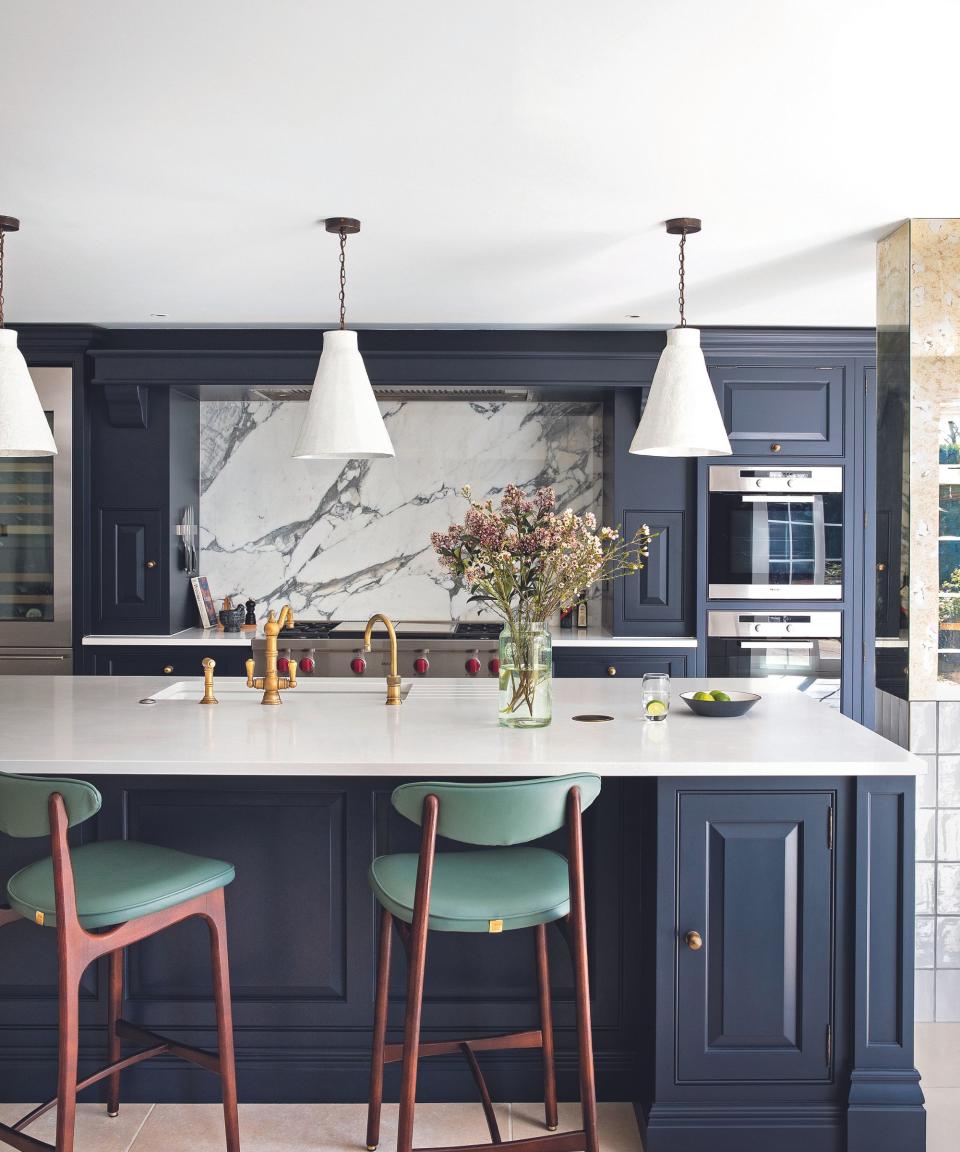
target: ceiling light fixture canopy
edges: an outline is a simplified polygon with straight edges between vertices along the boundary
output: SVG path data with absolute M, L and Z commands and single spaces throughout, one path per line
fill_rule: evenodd
M 345 329 L 346 237 L 360 231 L 360 220 L 348 217 L 335 217 L 324 220 L 326 231 L 340 237 L 340 329 L 323 333 L 323 348 L 306 413 L 293 456 L 300 459 L 352 459 L 393 457 L 395 453 L 376 400 L 358 347 L 357 333 Z
M 629 450 L 633 454 L 673 457 L 693 457 L 731 454 L 731 447 L 701 349 L 699 329 L 687 327 L 685 313 L 685 248 L 687 235 L 701 231 L 701 220 L 684 216 L 666 221 L 667 234 L 680 235 L 679 256 L 679 296 L 680 326 L 667 332 L 667 343 L 658 364 L 643 413 Z
M 17 345 L 17 332 L 3 327 L 3 274 L 5 233 L 19 231 L 19 219 L 0 215 L 0 457 L 48 456 L 57 454 L 56 444 L 24 358 Z

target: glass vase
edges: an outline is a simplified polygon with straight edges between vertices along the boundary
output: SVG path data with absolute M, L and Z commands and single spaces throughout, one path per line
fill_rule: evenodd
M 499 640 L 499 722 L 501 726 L 516 728 L 540 728 L 550 724 L 552 716 L 552 638 L 546 623 L 538 622 L 527 625 L 506 625 L 501 632 Z

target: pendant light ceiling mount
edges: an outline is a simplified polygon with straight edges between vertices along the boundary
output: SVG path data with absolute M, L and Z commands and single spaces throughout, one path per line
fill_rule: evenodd
M 333 234 L 338 234 L 343 233 L 347 235 L 352 235 L 358 233 L 361 228 L 361 223 L 359 219 L 348 217 L 330 217 L 322 221 L 327 232 Z
M 702 227 L 702 222 L 700 218 L 684 217 L 672 218 L 666 221 L 666 230 L 669 235 L 682 235 L 695 234 L 701 231 Z

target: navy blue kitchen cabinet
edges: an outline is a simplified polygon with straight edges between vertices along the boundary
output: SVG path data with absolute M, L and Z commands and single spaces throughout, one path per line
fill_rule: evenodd
M 164 634 L 197 624 L 195 606 L 176 526 L 185 507 L 199 504 L 199 404 L 177 388 L 106 384 L 99 387 L 95 376 L 90 411 L 91 591 L 84 627 L 85 633 Z
M 689 459 L 672 459 L 630 455 L 629 446 L 639 422 L 656 361 L 642 363 L 650 376 L 632 389 L 619 389 L 608 399 L 605 410 L 605 450 L 607 455 L 604 495 L 604 522 L 618 526 L 625 537 L 632 537 L 645 523 L 655 535 L 644 568 L 638 573 L 613 582 L 605 595 L 603 619 L 605 626 L 618 635 L 691 635 L 695 633 L 696 541 L 696 461 Z
M 763 456 L 843 456 L 845 448 L 846 401 L 848 367 L 842 364 L 784 359 L 756 364 L 732 364 L 711 362 L 709 369 L 734 455 Z
M 132 676 L 163 676 L 178 680 L 195 679 L 198 685 L 198 697 L 202 694 L 203 658 L 212 657 L 216 662 L 215 676 L 246 676 L 244 661 L 251 656 L 251 648 L 241 646 L 196 646 L 174 645 L 169 647 L 149 645 L 148 646 L 123 645 L 86 645 L 82 647 L 82 671 L 87 675 Z
M 665 672 L 674 677 L 683 677 L 693 673 L 692 663 L 696 651 L 689 649 L 690 665 L 688 669 L 688 651 L 666 652 L 618 648 L 591 651 L 554 649 L 554 674 L 558 677 L 641 677 L 647 673 Z
M 703 1082 L 826 1081 L 832 1062 L 833 795 L 829 792 L 715 792 L 679 793 L 678 811 L 675 985 L 677 993 L 677 1081 L 684 1084 Z
M 645 873 L 634 893 L 651 943 L 637 953 L 638 977 L 648 989 L 639 1013 L 651 1026 L 638 1051 L 639 1115 L 646 1152 L 901 1152 L 920 1152 L 924 1146 L 923 1100 L 913 1062 L 913 780 L 864 778 L 660 779 L 641 803 L 637 833 L 652 851 L 643 853 Z

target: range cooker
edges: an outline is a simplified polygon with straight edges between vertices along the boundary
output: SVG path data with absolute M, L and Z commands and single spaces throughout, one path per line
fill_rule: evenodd
M 478 677 L 497 677 L 499 673 L 498 640 L 502 625 L 497 621 L 477 621 L 441 622 L 401 620 L 395 623 L 398 646 L 398 668 L 401 676 Z M 298 675 L 312 677 L 357 675 L 385 676 L 389 666 L 389 642 L 383 625 L 378 622 L 374 627 L 372 652 L 363 652 L 363 637 L 366 621 L 296 620 L 293 627 L 282 630 L 278 638 L 278 672 L 286 675 L 290 660 L 297 660 Z M 266 640 L 258 637 L 252 641 L 256 675 L 263 675 Z

